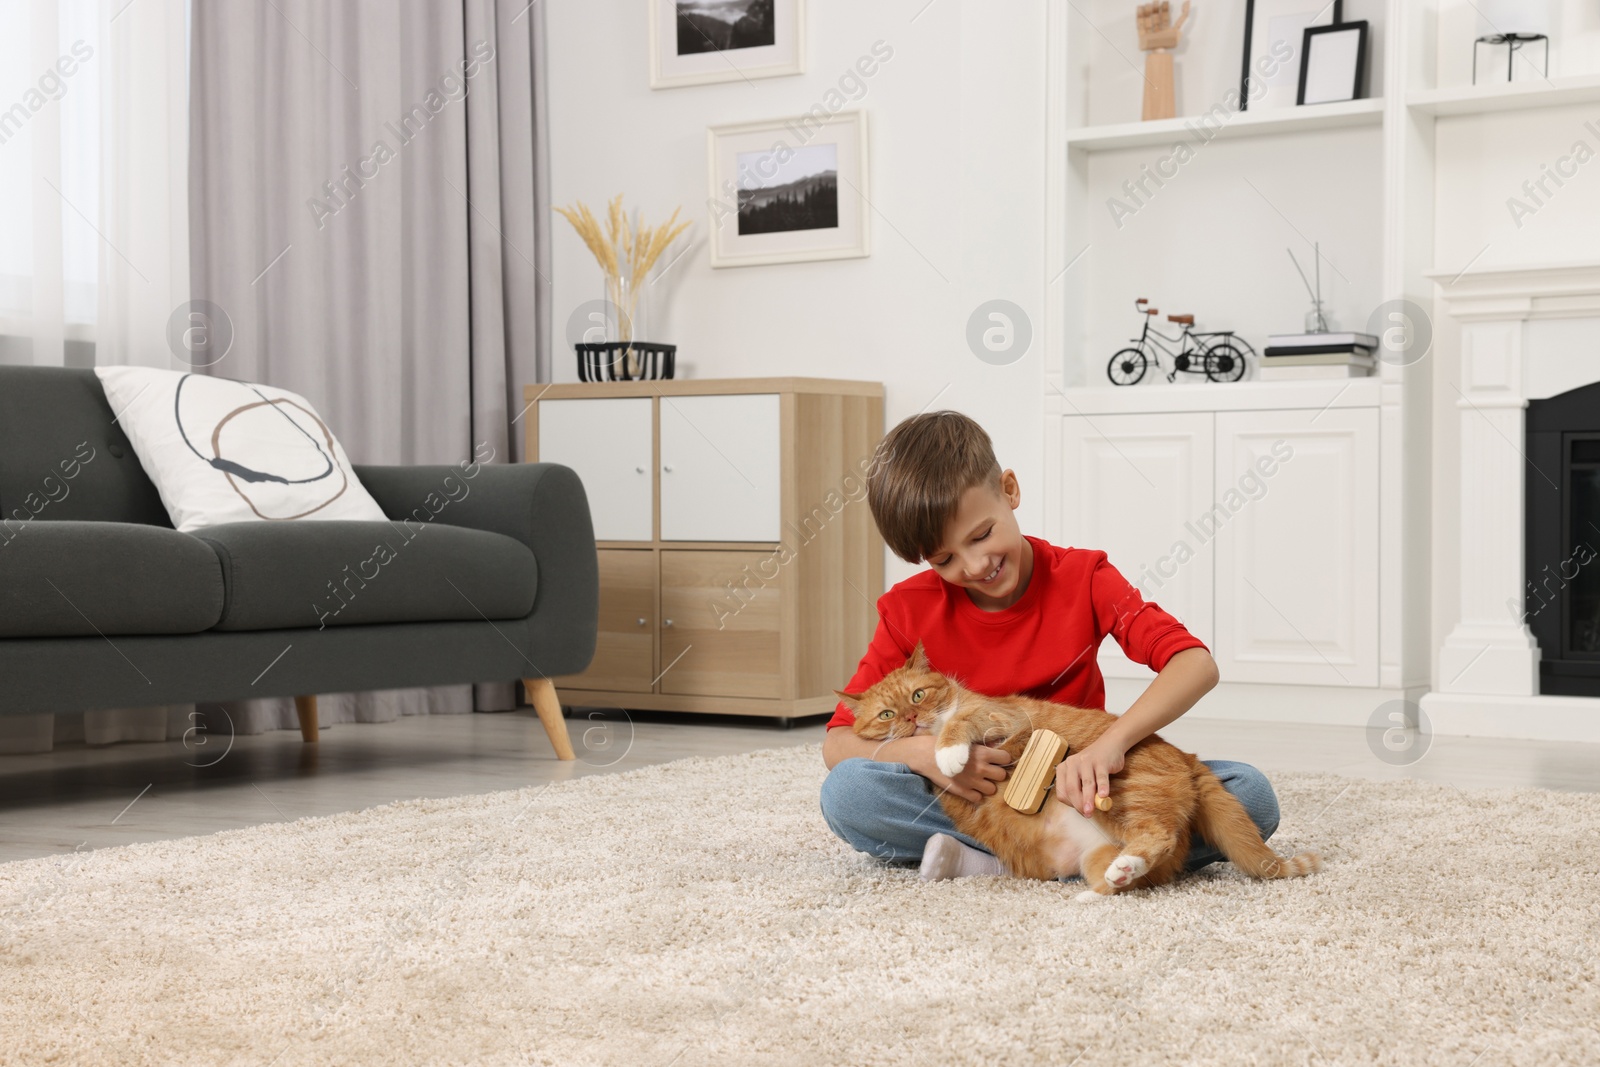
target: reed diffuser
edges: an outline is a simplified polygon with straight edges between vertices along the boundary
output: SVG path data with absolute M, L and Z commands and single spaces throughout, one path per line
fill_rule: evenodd
M 624 343 L 623 357 L 626 374 L 631 378 L 639 374 L 638 359 L 632 349 L 634 319 L 642 286 L 649 271 L 665 250 L 689 226 L 689 222 L 676 223 L 681 208 L 675 209 L 667 222 L 655 227 L 646 227 L 641 219 L 631 225 L 622 209 L 622 193 L 608 203 L 606 224 L 603 231 L 599 221 L 581 200 L 571 207 L 555 207 L 572 225 L 596 259 L 605 275 L 607 298 L 615 309 L 620 341 Z

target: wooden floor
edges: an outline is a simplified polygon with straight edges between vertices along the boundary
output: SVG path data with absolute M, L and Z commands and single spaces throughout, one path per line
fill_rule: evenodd
M 220 759 L 217 737 L 204 747 L 186 747 L 180 742 L 60 746 L 50 754 L 0 757 L 0 861 L 199 834 L 365 808 L 401 799 L 487 793 L 591 774 L 616 772 L 693 755 L 715 755 L 818 742 L 824 734 L 822 717 L 785 729 L 765 720 L 639 712 L 627 719 L 574 708 L 567 721 L 579 760 L 558 762 L 531 708 L 513 713 L 408 718 L 386 724 L 342 724 L 322 730 L 318 744 L 305 745 L 294 730 L 238 738 Z M 1474 789 L 1525 786 L 1574 791 L 1600 791 L 1600 746 L 1460 738 L 1433 738 L 1423 757 L 1405 766 L 1390 765 L 1375 755 L 1364 729 L 1182 719 L 1161 732 L 1164 738 L 1204 759 L 1241 759 L 1267 772 L 1318 771 L 1378 779 L 1408 776 Z

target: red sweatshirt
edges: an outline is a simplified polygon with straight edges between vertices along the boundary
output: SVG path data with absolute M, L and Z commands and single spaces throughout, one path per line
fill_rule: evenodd
M 966 688 L 995 697 L 1015 693 L 1081 707 L 1103 708 L 1104 685 L 1095 656 L 1105 634 L 1111 634 L 1130 658 L 1159 672 L 1177 651 L 1206 646 L 1154 602 L 1148 602 L 1108 561 L 1104 551 L 1058 547 L 1030 536 L 1034 557 L 1031 578 L 1021 598 L 1005 609 L 987 612 L 973 603 L 963 588 L 949 584 L 929 569 L 899 583 L 878 599 L 879 625 L 846 691 L 859 694 L 905 663 L 920 639 L 934 669 L 958 679 Z M 827 728 L 854 723 L 854 715 L 841 702 Z

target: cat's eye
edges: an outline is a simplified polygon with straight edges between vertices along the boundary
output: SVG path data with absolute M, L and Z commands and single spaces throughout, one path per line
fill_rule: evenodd
M 879 716 L 880 720 L 890 719 L 895 717 L 895 712 L 891 709 L 884 709 Z
M 924 697 L 925 693 L 925 689 L 918 689 L 912 693 L 911 699 L 913 703 L 920 703 Z

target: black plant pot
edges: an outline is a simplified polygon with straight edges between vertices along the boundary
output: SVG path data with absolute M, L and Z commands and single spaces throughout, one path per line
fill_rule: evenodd
M 589 382 L 670 379 L 674 378 L 676 345 L 636 341 L 608 341 L 595 343 L 580 342 L 575 344 L 580 382 Z M 630 375 L 624 353 L 630 348 L 639 373 Z

